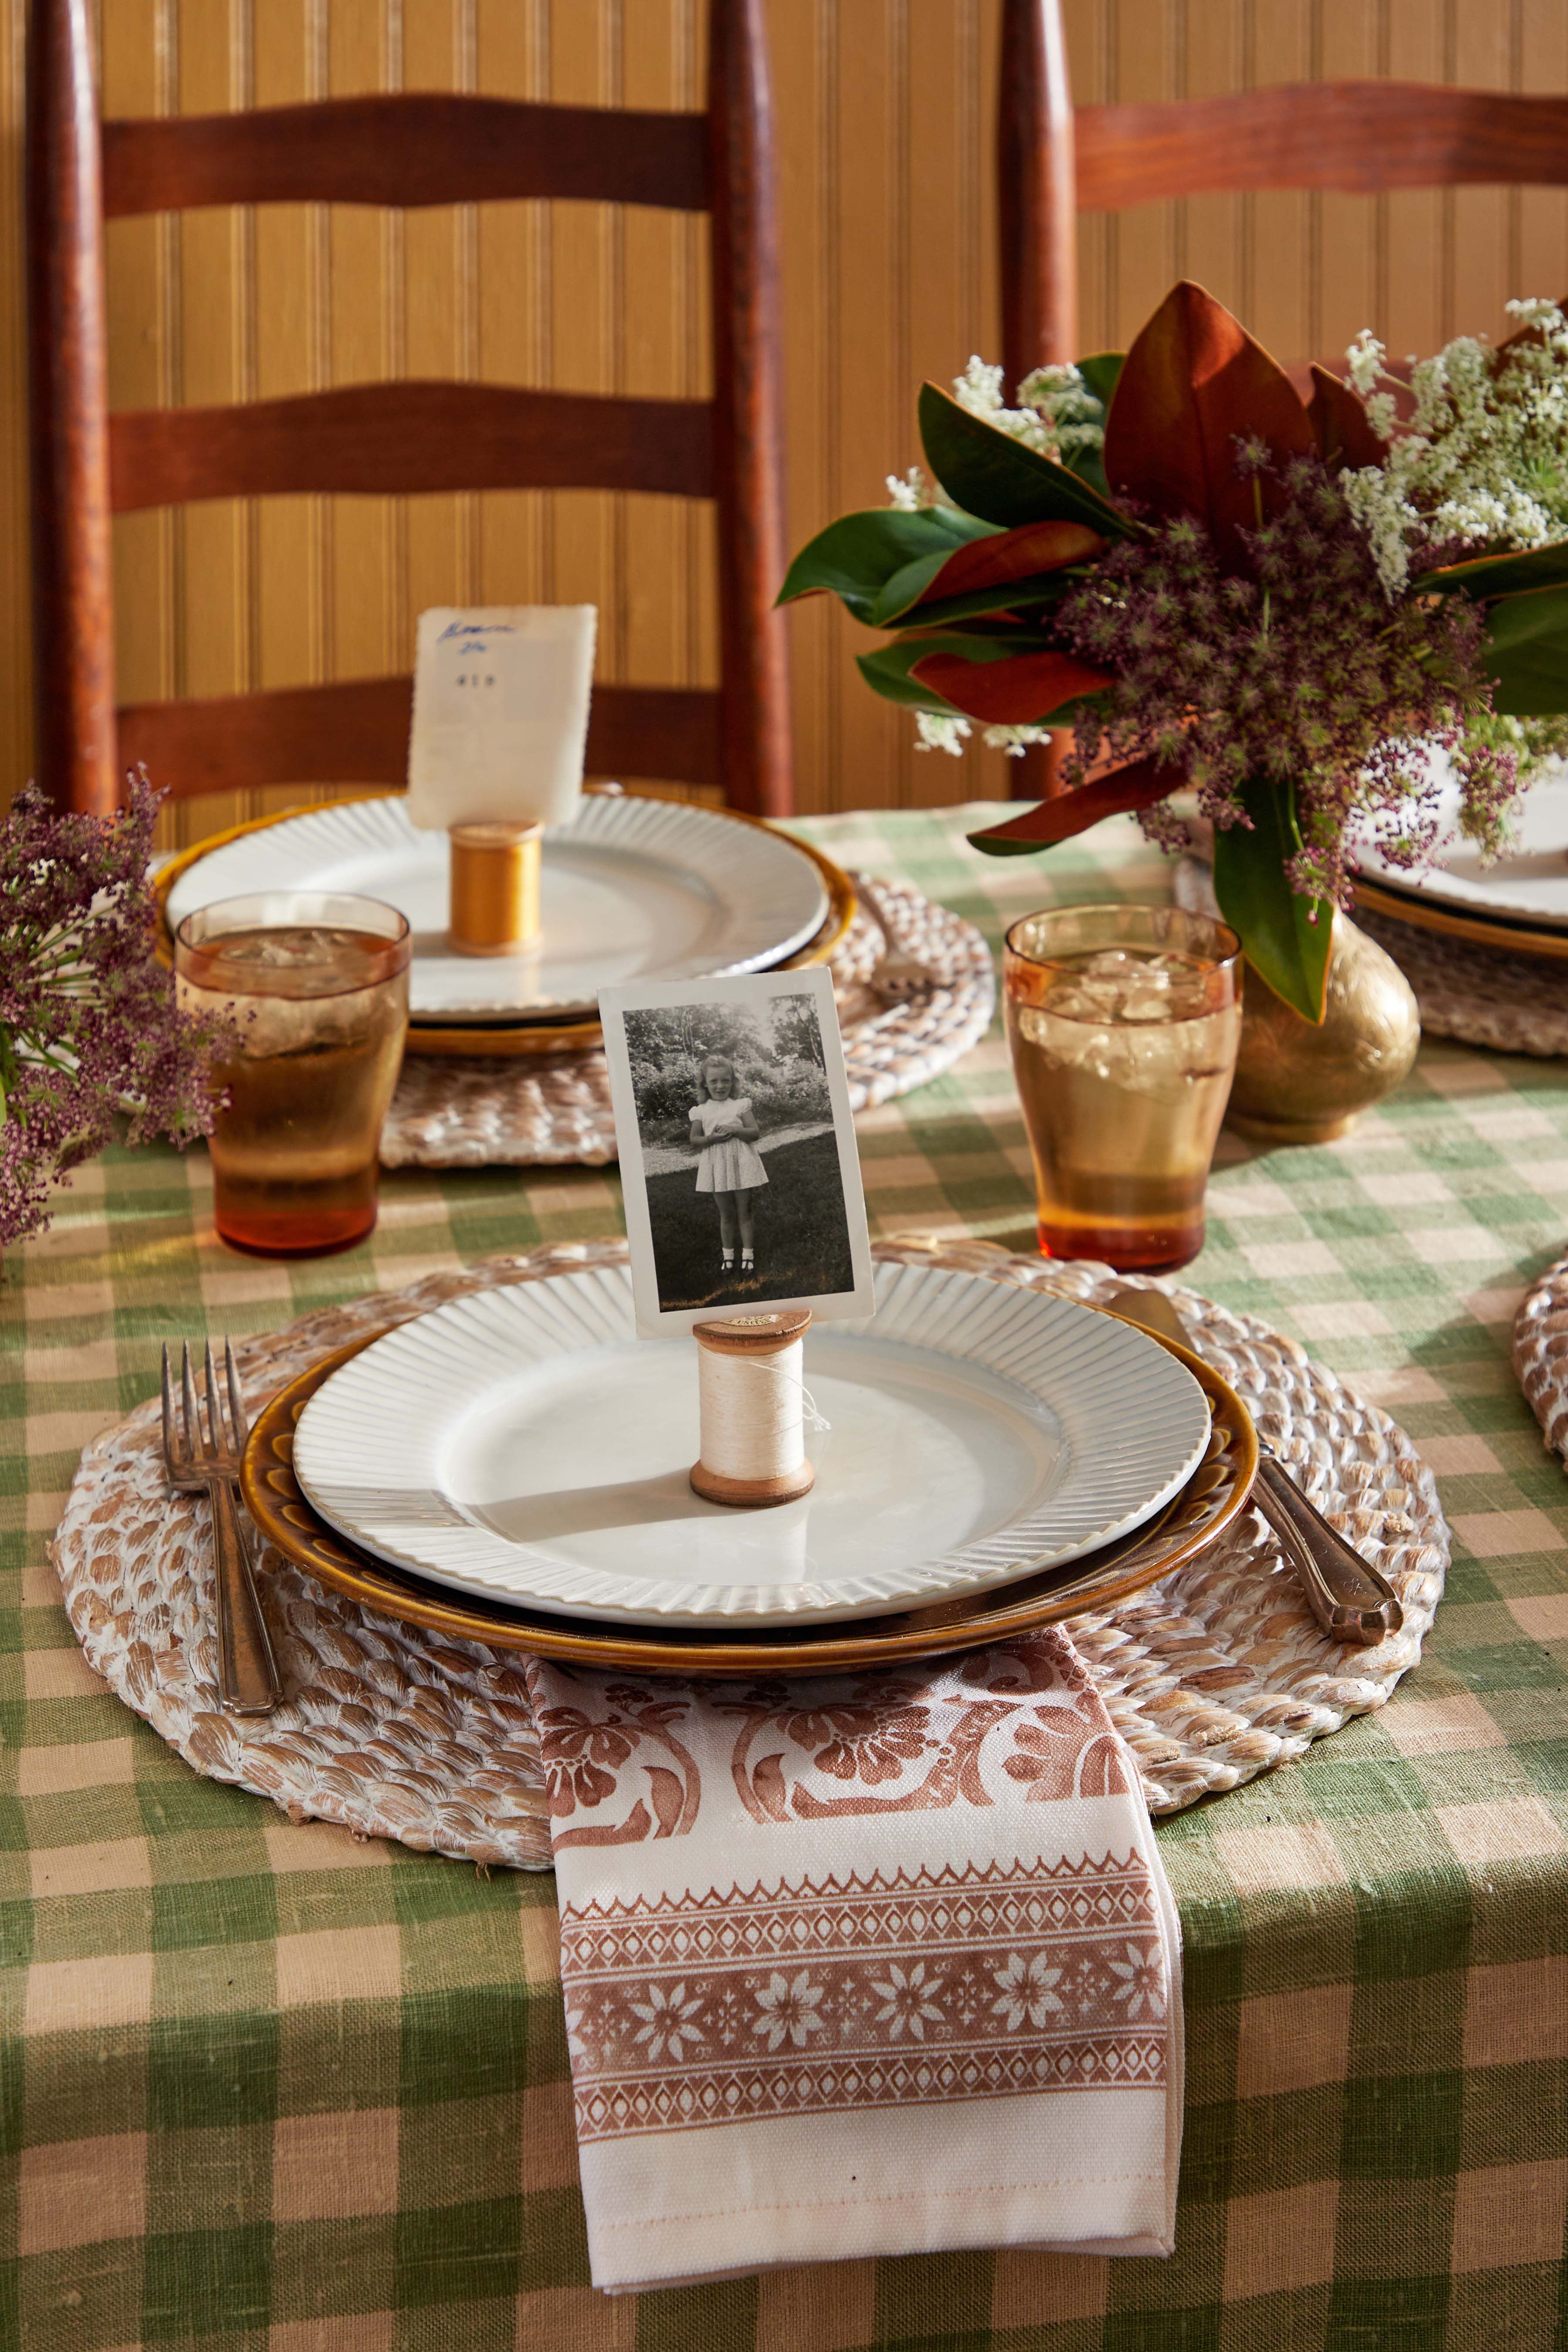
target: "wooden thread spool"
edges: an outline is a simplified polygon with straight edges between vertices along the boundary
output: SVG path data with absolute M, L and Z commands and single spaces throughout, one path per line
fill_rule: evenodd
M 692 1331 L 698 1343 L 701 1439 L 699 1460 L 689 1474 L 693 1490 L 707 1500 L 738 1507 L 766 1507 L 793 1501 L 811 1490 L 815 1474 L 804 1450 L 803 1337 L 812 1319 L 809 1310 L 795 1309 L 697 1323 Z
M 534 943 L 540 930 L 540 880 L 543 826 L 539 824 L 497 823 L 463 824 L 450 827 L 449 943 L 458 952 L 478 956 L 514 953 Z

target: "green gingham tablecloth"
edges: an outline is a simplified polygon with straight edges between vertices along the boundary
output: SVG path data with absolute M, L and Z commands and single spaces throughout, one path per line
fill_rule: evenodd
M 1176 2257 L 1168 2263 L 998 2253 L 837 2264 L 615 2302 L 590 2289 L 575 2174 L 551 1879 L 474 1869 L 285 1819 L 264 1801 L 199 1780 L 85 1670 L 62 1612 L 46 1550 L 82 1444 L 153 1391 L 163 1339 L 270 1328 L 311 1307 L 509 1248 L 619 1229 L 611 1171 L 404 1173 L 385 1179 L 378 1233 L 353 1255 L 289 1268 L 237 1259 L 213 1240 L 205 1152 L 115 1151 L 75 1180 L 47 1238 L 5 1254 L 0 1314 L 6 1387 L 0 1680 L 0 1997 L 4 1997 L 0 2346 L 65 2352 L 173 2344 L 245 2352 L 843 2352 L 874 2345 L 980 2352 L 1415 2352 L 1568 2342 L 1568 1488 L 1513 1383 L 1508 1341 L 1517 1297 L 1568 1238 L 1568 1067 L 1429 1044 L 1405 1090 L 1336 1146 L 1259 1153 L 1223 1141 L 1194 1286 L 1294 1335 L 1404 1422 L 1437 1474 L 1456 1541 L 1448 1591 L 1423 1665 L 1384 1712 L 1315 1747 L 1302 1762 L 1160 1827 L 1185 1934 L 1188 2096 Z M 941 1080 L 858 1123 L 874 1232 L 974 1234 L 1026 1246 L 1031 1222 L 1025 1146 L 1003 1045 L 995 1036 Z M 1164 867 L 1122 820 L 1045 861 L 983 861 L 962 840 L 985 811 L 839 817 L 805 828 L 844 863 L 909 878 L 988 929 L 1051 898 L 1166 894 Z

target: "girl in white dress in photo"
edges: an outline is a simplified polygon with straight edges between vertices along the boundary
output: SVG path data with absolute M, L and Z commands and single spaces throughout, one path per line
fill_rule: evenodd
M 734 1064 L 721 1052 L 706 1055 L 698 1072 L 701 1095 L 689 1112 L 689 1141 L 700 1149 L 695 1185 L 698 1192 L 712 1194 L 718 1205 L 723 1273 L 733 1276 L 739 1241 L 742 1278 L 755 1273 L 752 1193 L 770 1181 L 756 1145 L 761 1134 L 750 1097 L 738 1093 Z

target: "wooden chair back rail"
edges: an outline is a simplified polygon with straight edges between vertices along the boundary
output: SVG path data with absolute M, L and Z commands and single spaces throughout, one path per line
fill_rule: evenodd
M 27 57 L 27 190 L 35 627 L 38 779 L 63 807 L 109 810 L 138 761 L 179 795 L 293 782 L 399 783 L 405 774 L 411 680 L 381 678 L 114 709 L 110 513 L 223 496 L 578 488 L 714 498 L 718 505 L 720 688 L 604 686 L 595 695 L 587 751 L 589 772 L 721 786 L 733 803 L 756 814 L 786 815 L 792 800 L 784 623 L 772 604 L 785 566 L 769 92 L 761 0 L 709 0 L 709 100 L 703 115 L 639 113 L 437 93 L 402 93 L 205 117 L 97 123 L 86 0 L 33 0 Z M 375 383 L 243 405 L 108 415 L 101 219 L 167 209 L 260 201 L 353 202 L 403 206 L 519 198 L 626 202 L 712 214 L 714 392 L 710 403 L 593 397 L 483 383 Z
M 216 115 L 107 121 L 101 126 L 103 209 L 107 218 L 216 205 L 274 202 L 354 203 L 396 207 L 523 199 L 574 199 L 705 212 L 711 204 L 706 116 L 542 104 L 460 93 L 411 92 L 339 99 Z
M 1161 104 L 1079 108 L 1076 114 L 1076 194 L 1080 210 L 1103 211 L 1205 193 L 1279 190 L 1325 190 L 1358 194 L 1456 184 L 1568 185 L 1568 98 L 1519 95 L 1408 83 L 1347 81 L 1269 87 L 1207 99 Z
M 1080 356 L 1075 260 L 1078 211 L 1107 211 L 1201 194 L 1288 189 L 1364 193 L 1462 184 L 1568 185 L 1568 97 L 1537 97 L 1420 84 L 1367 80 L 1272 86 L 1217 97 L 1150 105 L 1073 106 L 1059 0 L 1003 0 L 997 151 L 1004 366 L 1010 386 L 1040 364 Z M 1011 763 L 1014 796 L 1033 799 L 1058 790 L 1062 737 Z
M 647 491 L 695 498 L 710 497 L 715 488 L 711 407 L 706 403 L 582 395 L 487 384 L 405 379 L 233 405 L 111 413 L 109 422 L 112 510 L 119 512 L 220 497 L 306 492 L 388 494 L 527 488 Z
M 119 758 L 128 769 L 144 762 L 151 776 L 178 776 L 182 794 L 244 790 L 276 784 L 364 783 L 399 789 L 405 781 L 412 695 L 412 677 L 403 675 L 212 698 L 195 698 L 122 707 L 119 712 Z M 626 774 L 711 785 L 724 782 L 720 695 L 713 690 L 602 686 L 594 694 L 586 753 L 586 772 L 596 777 Z

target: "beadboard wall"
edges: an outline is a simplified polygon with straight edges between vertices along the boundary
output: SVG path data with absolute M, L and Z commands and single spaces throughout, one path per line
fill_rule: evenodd
M 111 397 L 117 404 L 226 402 L 409 372 L 675 396 L 706 389 L 705 223 L 679 215 L 522 204 L 395 215 L 353 207 L 268 206 L 113 224 L 108 255 Z M 913 389 L 998 348 L 993 140 L 1000 0 L 769 0 L 780 182 L 791 530 L 797 541 L 845 506 L 881 502 L 884 476 L 914 461 Z M 120 698 L 239 690 L 406 667 L 416 614 L 431 603 L 592 599 L 601 606 L 601 676 L 653 682 L 710 682 L 716 659 L 710 532 L 706 510 L 651 497 L 508 493 L 413 499 L 309 499 L 222 502 L 122 519 L 116 528 Z M 1389 196 L 1205 197 L 1081 224 L 1084 348 L 1123 344 L 1178 273 L 1205 281 L 1286 361 L 1334 353 L 1368 323 L 1405 353 L 1461 331 L 1496 331 L 1506 296 L 1568 289 L 1568 197 L 1483 190 Z M 697 107 L 703 89 L 703 0 L 100 0 L 104 110 L 110 114 L 216 110 L 386 88 L 454 88 L 608 106 Z M 1568 89 L 1568 11 L 1560 0 L 1068 0 L 1069 57 L 1080 101 L 1179 98 L 1290 79 L 1377 75 L 1539 91 Z M 819 601 L 791 616 L 798 805 L 920 804 L 1006 790 L 1005 761 L 973 751 L 962 762 L 914 751 L 907 721 L 860 687 L 851 656 L 866 636 Z M 19 175 L 25 0 L 0 1 L 0 791 L 26 776 L 31 738 Z M 174 820 L 182 839 L 300 794 L 196 801 Z

